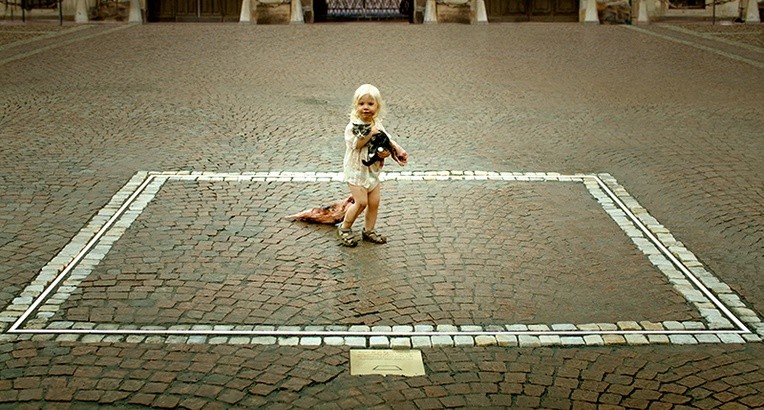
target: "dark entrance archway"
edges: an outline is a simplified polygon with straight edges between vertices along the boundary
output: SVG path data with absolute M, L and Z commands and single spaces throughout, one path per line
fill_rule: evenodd
M 579 0 L 485 0 L 487 14 L 489 21 L 534 21 L 541 22 L 545 21 L 554 22 L 574 22 L 579 21 Z
M 148 0 L 147 9 L 147 21 L 152 22 L 238 22 L 240 17 L 241 5 L 241 0 Z

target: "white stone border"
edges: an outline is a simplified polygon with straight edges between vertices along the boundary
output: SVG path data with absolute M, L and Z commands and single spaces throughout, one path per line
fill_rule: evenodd
M 704 268 L 694 255 L 654 218 L 609 174 L 564 174 L 545 172 L 426 171 L 383 173 L 383 180 L 436 182 L 441 181 L 481 181 L 580 182 L 632 241 L 667 278 L 674 288 L 699 311 L 705 322 L 689 321 L 646 322 L 622 321 L 616 323 L 462 326 L 446 325 L 360 326 L 272 326 L 206 325 L 143 326 L 62 321 L 49 322 L 59 308 L 107 254 L 111 247 L 131 225 L 168 180 L 283 182 L 342 182 L 342 173 L 273 171 L 240 173 L 183 172 L 138 172 L 38 275 L 0 315 L 0 323 L 10 323 L 10 327 L 0 339 L 19 338 L 118 342 L 268 344 L 299 346 L 335 345 L 381 348 L 413 348 L 447 346 L 484 346 L 615 345 L 727 343 L 759 342 L 764 334 L 763 322 L 729 287 Z

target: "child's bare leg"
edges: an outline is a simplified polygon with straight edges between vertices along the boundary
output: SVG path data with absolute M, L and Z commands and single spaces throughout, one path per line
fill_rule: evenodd
M 364 227 L 366 231 L 373 231 L 375 226 L 378 214 L 379 207 L 381 195 L 380 192 L 380 185 L 378 184 L 372 191 L 368 192 L 368 200 L 367 202 L 368 208 L 366 211 Z
M 380 187 L 378 184 L 368 195 L 368 207 L 366 212 L 365 225 L 362 234 L 362 238 L 363 240 L 379 244 L 383 244 L 388 241 L 385 237 L 378 234 L 373 230 L 376 223 L 380 201 Z
M 349 185 L 350 190 L 354 200 L 354 204 L 349 207 L 346 213 L 343 221 L 341 225 L 342 229 L 350 229 L 360 214 L 366 209 L 368 202 L 368 191 L 361 187 L 353 185 Z

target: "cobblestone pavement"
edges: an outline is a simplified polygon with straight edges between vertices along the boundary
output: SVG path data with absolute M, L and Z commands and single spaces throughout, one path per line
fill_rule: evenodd
M 657 24 L 639 27 L 562 24 L 424 25 L 356 23 L 295 26 L 255 26 L 232 24 L 69 25 L 0 25 L 0 190 L 0 408 L 178 407 L 191 408 L 434 408 L 451 407 L 584 408 L 755 408 L 764 406 L 764 281 L 764 139 L 762 27 Z M 347 195 L 337 176 L 343 151 L 341 135 L 353 90 L 364 81 L 378 85 L 390 106 L 385 124 L 412 156 L 408 168 L 388 165 L 378 226 L 391 243 L 347 249 L 336 245 L 331 228 L 287 222 L 281 217 Z M 353 376 L 348 369 L 350 348 L 413 348 L 422 351 L 426 376 Z

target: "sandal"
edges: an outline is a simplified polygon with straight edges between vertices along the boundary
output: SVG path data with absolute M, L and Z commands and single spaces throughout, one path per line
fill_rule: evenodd
M 379 244 L 383 244 L 387 242 L 387 238 L 381 235 L 380 235 L 374 231 L 368 231 L 364 228 L 362 232 L 362 236 L 363 240 L 374 243 Z
M 337 237 L 339 241 L 343 246 L 352 247 L 357 246 L 358 242 L 356 238 L 355 238 L 351 229 L 344 229 L 340 226 L 337 231 Z

